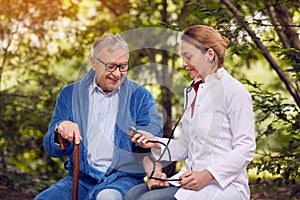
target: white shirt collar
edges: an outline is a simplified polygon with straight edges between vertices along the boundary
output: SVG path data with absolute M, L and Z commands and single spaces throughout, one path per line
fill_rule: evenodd
M 91 94 L 95 91 L 97 91 L 103 94 L 104 95 L 112 95 L 120 91 L 120 86 L 115 89 L 109 93 L 108 94 L 103 91 L 101 87 L 99 87 L 96 83 L 96 76 L 95 74 L 94 80 L 92 84 L 92 88 L 90 92 Z

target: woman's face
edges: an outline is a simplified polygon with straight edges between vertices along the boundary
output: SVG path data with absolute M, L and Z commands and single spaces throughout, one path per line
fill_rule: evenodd
M 208 74 L 210 70 L 210 68 L 208 64 L 208 57 L 207 53 L 203 53 L 200 49 L 189 43 L 184 40 L 182 40 L 181 45 L 181 54 L 183 62 L 182 61 L 182 66 L 185 67 L 189 74 L 192 79 L 199 77 L 203 80 Z

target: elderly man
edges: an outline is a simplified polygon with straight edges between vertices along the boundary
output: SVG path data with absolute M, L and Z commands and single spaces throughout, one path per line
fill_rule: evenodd
M 142 182 L 145 175 L 142 158 L 144 156 L 135 156 L 133 152 L 138 152 L 139 147 L 132 143 L 128 135 L 128 130 L 131 125 L 140 130 L 150 132 L 157 136 L 161 136 L 162 127 L 162 121 L 161 117 L 158 113 L 155 102 L 151 94 L 145 88 L 138 84 L 129 80 L 126 76 L 130 66 L 128 62 L 129 56 L 129 49 L 127 44 L 120 35 L 105 34 L 93 43 L 90 61 L 92 68 L 81 80 L 70 84 L 63 88 L 58 96 L 54 112 L 47 132 L 44 138 L 44 144 L 45 148 L 50 155 L 54 157 L 69 156 L 65 166 L 69 173 L 66 177 L 61 180 L 39 194 L 35 199 L 71 199 L 72 195 L 73 167 L 74 163 L 72 142 L 80 143 L 80 164 L 79 187 L 78 199 L 106 199 L 121 200 L 127 191 L 134 186 Z M 66 150 L 61 152 L 58 142 L 59 134 L 66 142 Z

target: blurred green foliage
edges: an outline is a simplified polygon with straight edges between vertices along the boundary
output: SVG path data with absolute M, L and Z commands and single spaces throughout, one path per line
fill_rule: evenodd
M 0 103 L 0 183 L 36 192 L 41 190 L 66 175 L 62 165 L 66 158 L 53 159 L 43 149 L 43 136 L 47 130 L 58 93 L 64 85 L 80 78 L 88 66 L 88 56 L 91 45 L 96 38 L 107 32 L 116 33 L 140 27 L 161 27 L 179 31 L 193 24 L 205 24 L 213 26 L 229 38 L 231 42 L 224 66 L 237 78 L 243 81 L 251 92 L 256 119 L 257 149 L 255 159 L 247 168 L 256 170 L 259 177 L 265 170 L 274 175 L 280 175 L 287 183 L 293 180 L 299 179 L 300 125 L 299 107 L 283 83 L 244 29 L 225 6 L 217 0 L 204 1 L 155 0 L 151 1 L 147 0 L 97 0 L 82 1 L 62 0 L 25 0 L 0 0 L 0 16 Z M 271 4 L 276 2 L 255 0 L 250 2 L 232 1 L 247 19 L 248 23 L 254 27 L 257 35 L 264 43 L 286 75 L 287 78 L 299 94 L 299 48 L 284 48 L 281 40 L 276 33 L 277 27 L 272 27 L 266 9 L 267 2 Z M 186 71 L 181 68 L 179 56 L 173 53 L 155 49 L 132 51 L 130 61 L 133 66 L 152 63 L 161 63 L 169 68 L 158 71 L 150 70 L 144 73 L 147 77 L 172 83 L 179 94 L 185 85 L 178 80 L 178 73 L 188 79 Z M 146 85 L 155 96 L 158 103 L 167 109 L 165 132 L 171 129 L 173 123 L 181 113 L 182 105 L 176 96 L 159 85 Z M 296 28 L 299 34 L 299 1 L 279 1 L 286 6 Z M 128 75 L 138 82 L 143 83 L 140 72 L 134 71 Z

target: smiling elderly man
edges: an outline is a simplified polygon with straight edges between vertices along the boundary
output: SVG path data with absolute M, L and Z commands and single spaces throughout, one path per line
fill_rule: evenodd
M 78 199 L 106 199 L 121 200 L 127 191 L 134 186 L 142 182 L 145 175 L 142 160 L 133 154 L 139 147 L 133 144 L 128 136 L 128 127 L 133 126 L 140 130 L 144 130 L 152 133 L 157 136 L 161 136 L 162 127 L 162 121 L 161 117 L 158 113 L 155 102 L 150 92 L 140 85 L 131 81 L 126 77 L 130 66 L 128 62 L 129 56 L 129 49 L 127 44 L 120 35 L 105 34 L 94 42 L 92 49 L 90 60 L 92 68 L 81 80 L 70 84 L 63 88 L 58 96 L 55 108 L 48 131 L 44 137 L 44 144 L 45 148 L 50 155 L 54 157 L 68 156 L 68 160 L 65 165 L 70 174 L 39 194 L 35 199 L 72 199 L 73 166 L 74 162 L 72 141 L 80 145 L 80 164 L 79 187 Z M 66 142 L 66 150 L 62 152 L 57 140 L 59 134 Z

